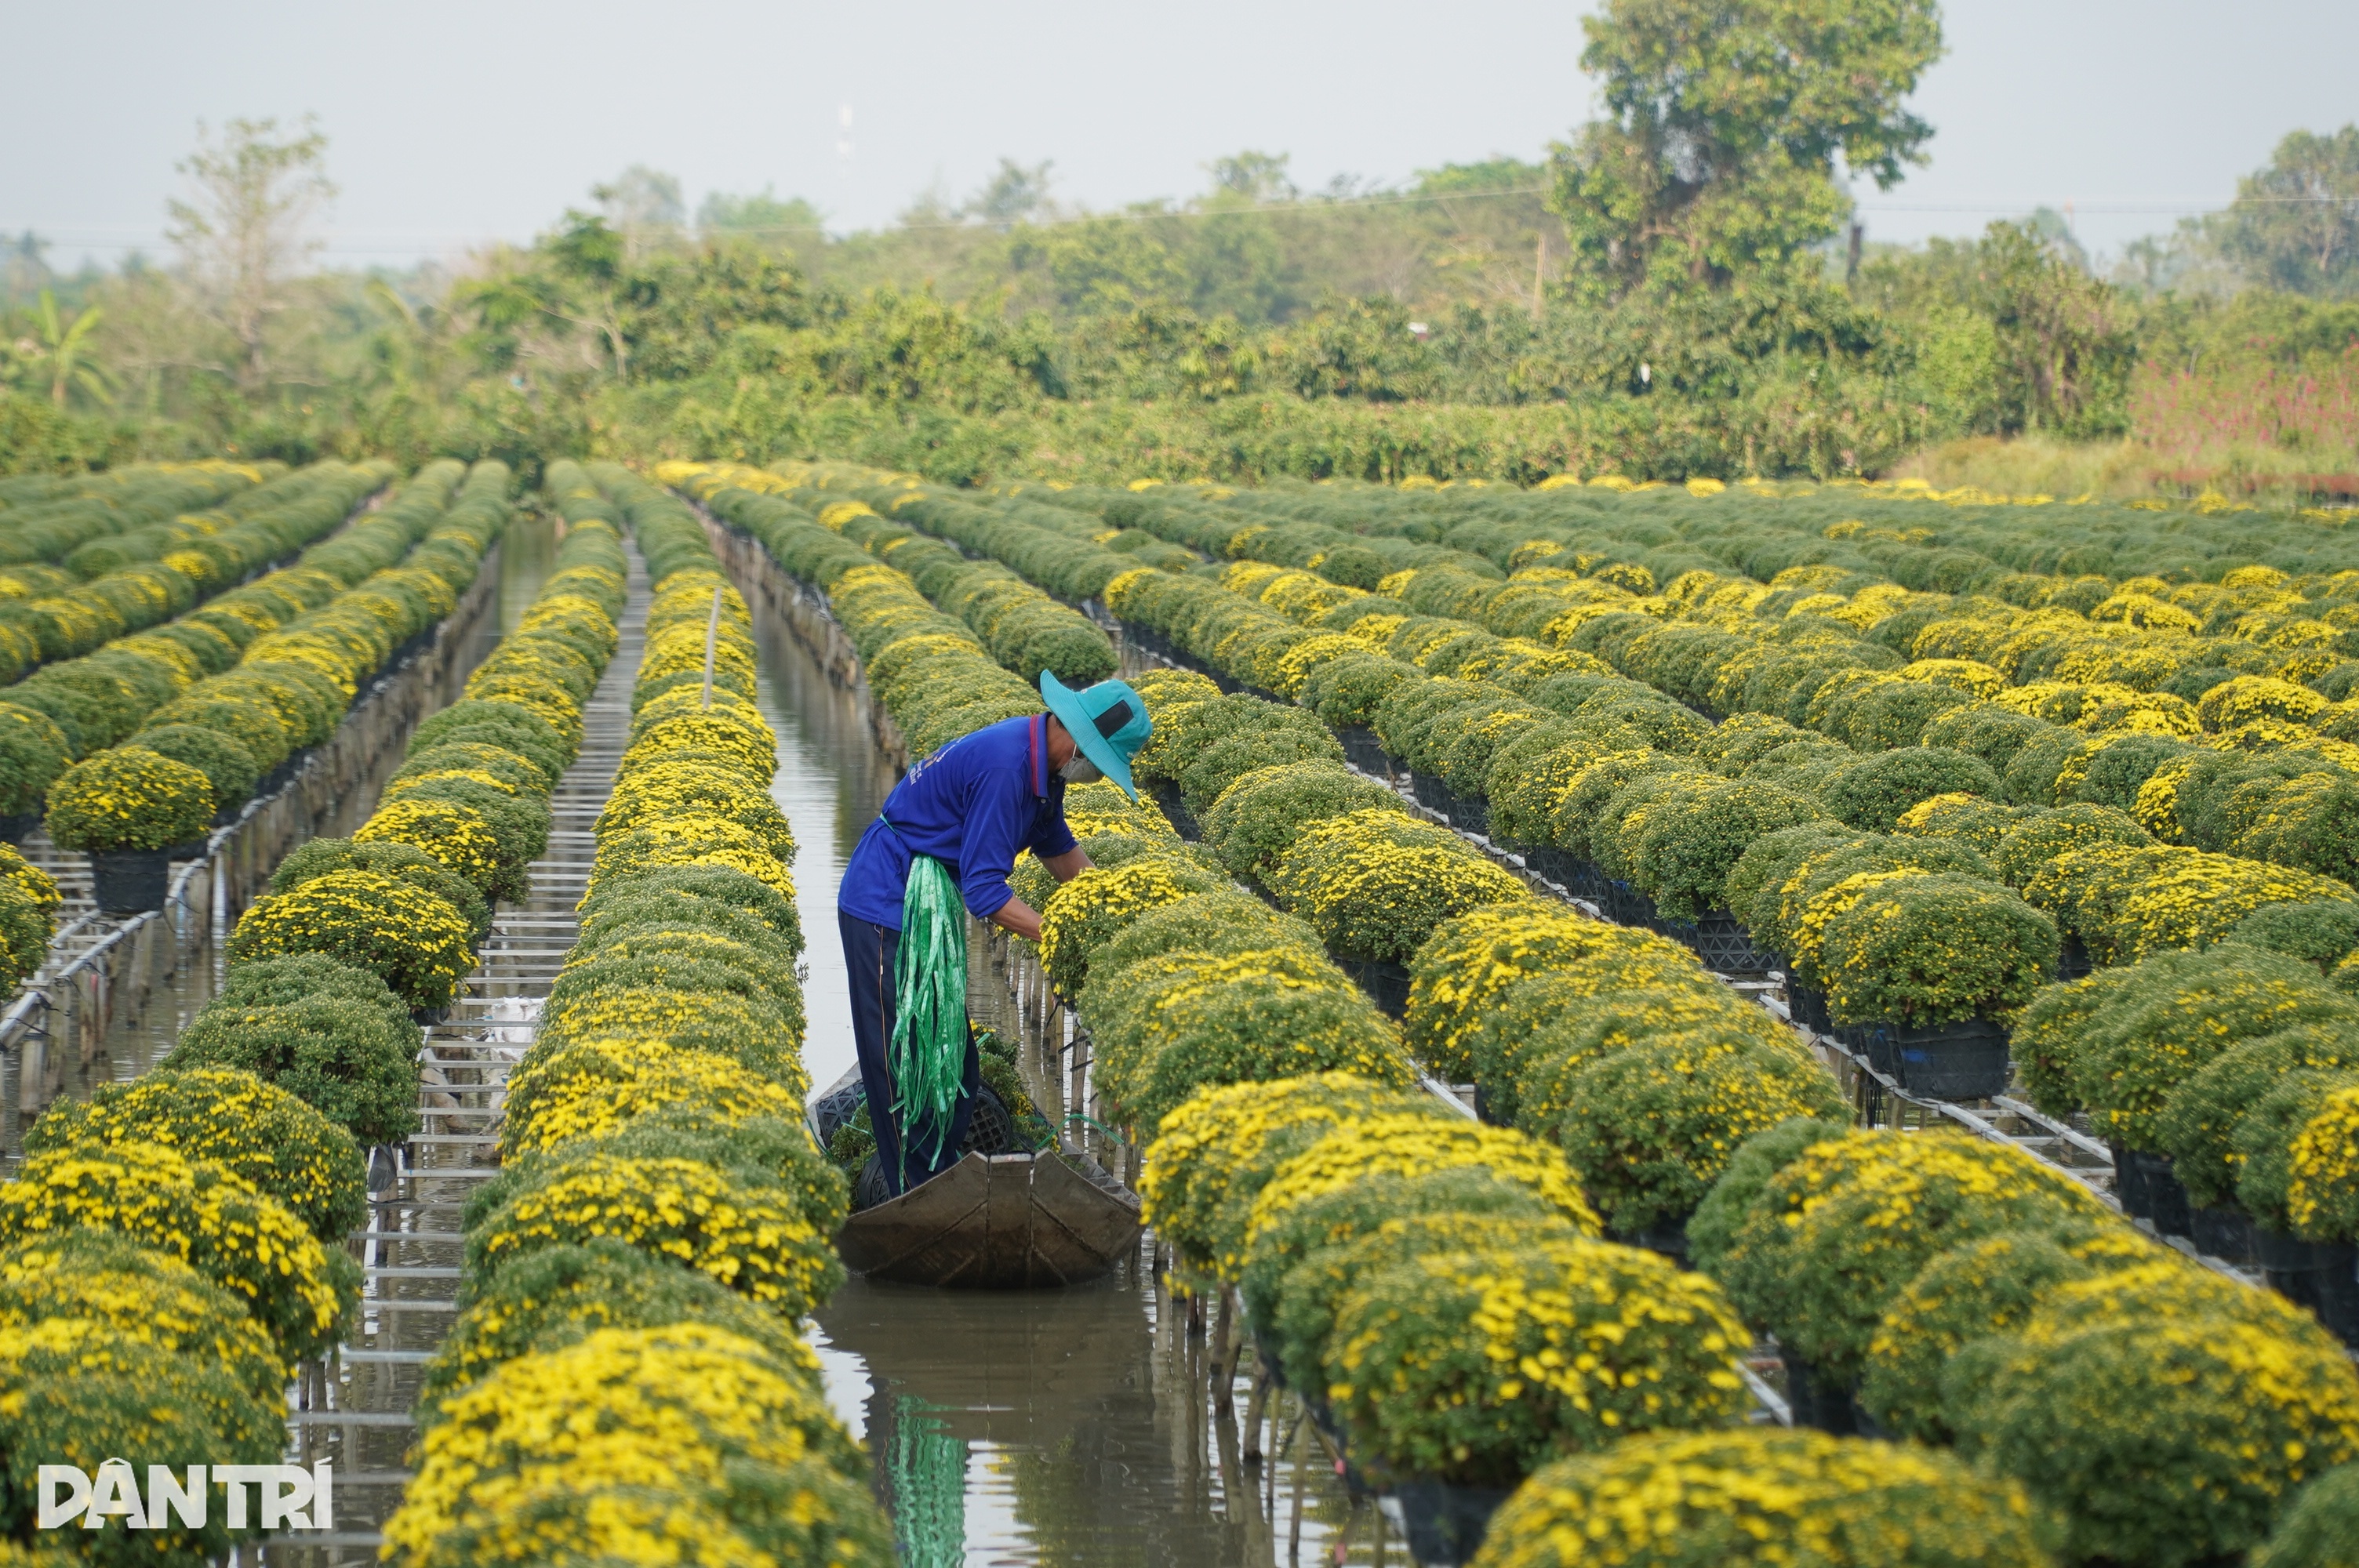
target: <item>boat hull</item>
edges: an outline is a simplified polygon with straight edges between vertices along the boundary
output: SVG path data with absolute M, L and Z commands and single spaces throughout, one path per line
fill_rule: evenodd
M 1030 1155 L 985 1155 L 970 1152 L 955 1166 L 900 1196 L 853 1214 L 837 1236 L 837 1248 L 848 1269 L 872 1280 L 943 1287 L 999 1290 L 1054 1288 L 1095 1279 L 1135 1250 L 1142 1228 L 1138 1199 L 1077 1153 Z

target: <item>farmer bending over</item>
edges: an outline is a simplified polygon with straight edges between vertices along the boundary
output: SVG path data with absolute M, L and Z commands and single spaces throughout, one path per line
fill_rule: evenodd
M 1006 719 L 962 736 L 916 764 L 897 785 L 854 849 L 839 888 L 839 914 L 863 1088 L 886 1184 L 897 1195 L 957 1162 L 980 1080 L 978 1057 L 966 1023 L 964 915 L 969 913 L 1030 940 L 1040 936 L 1040 915 L 1014 895 L 1008 881 L 1018 853 L 1028 849 L 1061 884 L 1091 866 L 1064 820 L 1065 786 L 1110 777 L 1136 800 L 1129 764 L 1152 732 L 1145 703 L 1127 683 L 1109 679 L 1075 693 L 1045 671 L 1039 680 L 1047 713 Z

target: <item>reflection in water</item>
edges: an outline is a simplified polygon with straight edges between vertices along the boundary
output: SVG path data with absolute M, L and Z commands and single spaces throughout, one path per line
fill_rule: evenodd
M 1206 1335 L 1153 1273 L 1146 1250 L 1105 1280 L 1060 1292 L 951 1292 L 851 1281 L 817 1316 L 814 1336 L 836 1409 L 870 1446 L 878 1491 L 894 1515 L 904 1561 L 917 1568 L 973 1564 L 1259 1568 L 1315 1560 L 1380 1564 L 1386 1560 L 1372 1506 L 1351 1507 L 1327 1457 L 1290 1401 L 1271 1414 L 1255 1445 L 1277 1456 L 1267 1463 L 1242 1460 L 1250 1378 L 1234 1384 L 1233 1410 L 1213 1411 Z M 829 1086 L 853 1060 L 833 903 L 844 860 L 896 779 L 859 707 L 756 598 L 761 708 L 778 734 L 781 763 L 774 791 L 797 836 L 797 895 L 807 940 L 808 1063 L 814 1086 Z M 998 999 L 977 991 L 976 1015 L 998 1022 Z

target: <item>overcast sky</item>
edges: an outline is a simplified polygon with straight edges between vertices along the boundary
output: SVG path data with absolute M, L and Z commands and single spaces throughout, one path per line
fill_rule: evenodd
M 1245 147 L 1290 154 L 1299 183 L 1316 187 L 1339 173 L 1393 182 L 1433 165 L 1506 154 L 1534 158 L 1589 113 L 1578 5 L 1487 0 L 1408 5 L 1397 0 L 1200 0 L 1152 6 L 1061 0 L 817 5 L 799 0 L 675 0 L 670 4 L 290 0 L 79 0 L 69 5 L 0 0 L 8 65 L 0 114 L 0 232 L 32 229 L 58 242 L 53 265 L 160 244 L 164 208 L 200 119 L 318 114 L 342 193 L 329 222 L 331 264 L 353 266 L 458 254 L 486 239 L 525 240 L 625 166 L 643 162 L 682 178 L 691 207 L 711 189 L 808 196 L 839 230 L 883 225 L 937 181 L 955 199 L 977 187 L 1003 157 L 1051 160 L 1057 198 L 1101 209 L 1203 189 L 1207 160 Z M 2083 242 L 2103 251 L 2224 200 L 2289 129 L 2330 130 L 2359 116 L 2359 4 L 2343 0 L 1951 0 L 1945 20 L 1950 51 L 1924 81 L 1917 106 L 1938 128 L 1930 165 L 1888 194 L 1862 191 L 1871 238 L 1905 241 L 1977 231 L 1989 218 L 2071 202 Z

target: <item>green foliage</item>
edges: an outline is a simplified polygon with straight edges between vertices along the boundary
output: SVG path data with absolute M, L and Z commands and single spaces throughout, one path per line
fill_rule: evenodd
M 320 996 L 272 1005 L 253 1005 L 220 999 L 199 1012 L 158 1066 L 167 1069 L 220 1067 L 242 1069 L 297 1097 L 367 1146 L 397 1142 L 419 1128 L 416 1063 L 419 1038 L 414 1026 L 397 1026 L 384 1011 L 364 1002 L 334 996 Z

